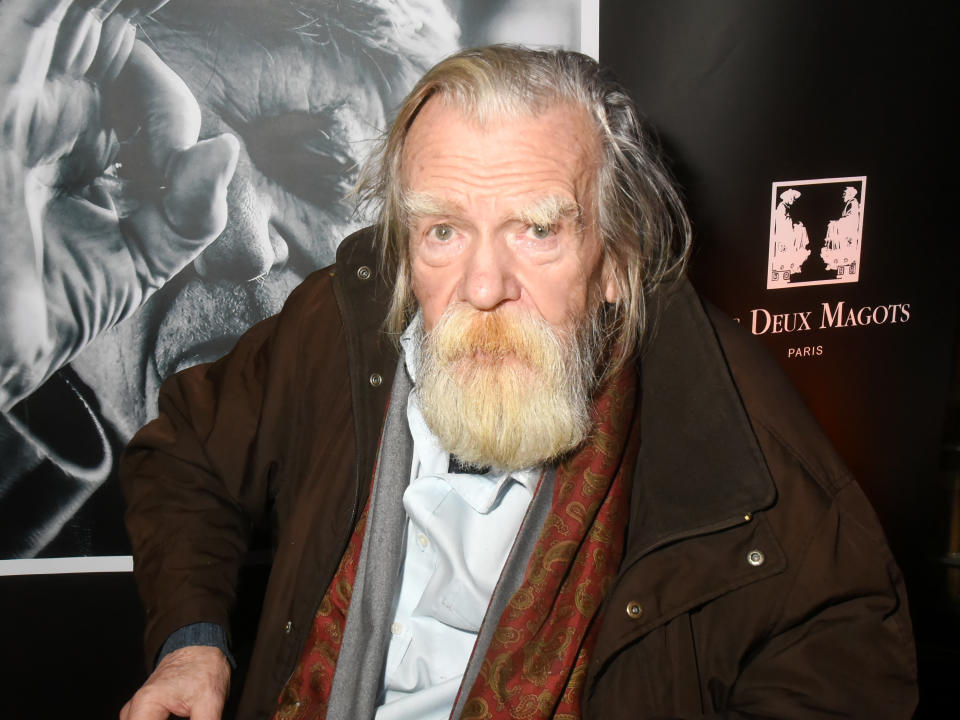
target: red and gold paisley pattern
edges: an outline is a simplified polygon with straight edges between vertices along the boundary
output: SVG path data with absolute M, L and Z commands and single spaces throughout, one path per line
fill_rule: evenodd
M 462 720 L 578 720 L 589 657 L 596 640 L 598 613 L 622 559 L 629 508 L 629 490 L 640 437 L 634 412 L 637 378 L 630 367 L 606 384 L 593 406 L 595 432 L 586 446 L 556 470 L 552 506 L 529 562 L 522 585 L 512 597 L 499 622 L 461 715 Z M 281 694 L 274 720 L 324 719 L 358 562 L 367 516 L 366 508 L 357 524 L 337 572 L 321 602 L 306 645 L 296 669 Z
M 325 718 L 337 660 L 346 623 L 346 617 L 356 576 L 370 502 L 368 497 L 367 504 L 356 524 L 335 576 L 321 601 L 313 622 L 309 636 L 296 668 L 281 693 L 273 720 L 311 720 Z
M 619 374 L 600 394 L 594 406 L 595 431 L 588 445 L 557 469 L 552 506 L 528 566 L 523 583 L 511 599 L 490 644 L 461 716 L 465 720 L 539 720 L 543 718 L 574 720 L 580 717 L 580 703 L 590 654 L 596 639 L 598 609 L 612 584 L 622 558 L 629 507 L 629 490 L 640 438 L 634 415 L 636 396 L 636 376 L 632 368 Z

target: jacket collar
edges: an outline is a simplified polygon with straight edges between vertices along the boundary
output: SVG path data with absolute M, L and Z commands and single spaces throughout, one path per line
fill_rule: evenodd
M 374 229 L 369 227 L 354 233 L 343 240 L 338 248 L 333 280 L 333 287 L 343 325 L 349 362 L 349 384 L 356 437 L 357 457 L 357 493 L 353 517 L 358 515 L 367 498 L 382 425 L 385 416 L 398 356 L 397 346 L 384 330 L 383 324 L 390 301 L 392 286 L 380 268 Z
M 650 300 L 652 323 L 640 360 L 641 386 L 641 445 L 631 500 L 631 513 L 624 567 L 653 549 L 680 538 L 724 528 L 747 521 L 754 511 L 771 506 L 776 497 L 776 490 L 725 359 L 715 329 L 694 289 L 685 279 L 664 285 Z

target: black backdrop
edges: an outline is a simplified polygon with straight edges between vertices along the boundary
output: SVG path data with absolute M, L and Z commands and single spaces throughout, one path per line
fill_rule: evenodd
M 922 716 L 940 718 L 957 714 L 948 697 L 960 675 L 960 627 L 946 594 L 943 563 L 948 509 L 937 466 L 956 322 L 957 254 L 949 176 L 954 132 L 945 103 L 954 92 L 955 44 L 946 4 L 726 1 L 605 0 L 601 7 L 601 61 L 613 67 L 658 132 L 687 198 L 696 230 L 691 272 L 700 291 L 760 337 L 792 378 L 876 507 L 907 578 L 919 647 Z M 792 187 L 811 198 L 820 187 L 837 198 L 837 217 L 843 208 L 842 189 L 855 184 L 863 213 L 857 281 L 767 288 L 771 214 L 783 188 Z M 810 265 L 819 262 L 824 228 L 809 224 Z M 795 180 L 859 178 L 805 187 Z M 820 263 L 821 276 L 832 277 Z

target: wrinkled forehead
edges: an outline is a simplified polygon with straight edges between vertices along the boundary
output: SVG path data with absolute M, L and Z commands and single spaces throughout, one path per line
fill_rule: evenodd
M 503 105 L 478 112 L 476 107 L 464 103 L 457 97 L 438 93 L 430 97 L 420 106 L 407 130 L 400 156 L 400 181 L 404 188 L 408 187 L 412 169 L 450 159 L 476 167 L 488 166 L 494 170 L 509 169 L 511 160 L 528 161 L 531 175 L 536 175 L 533 163 L 546 160 L 556 171 L 592 184 L 604 158 L 602 138 L 594 120 L 586 108 L 566 100 L 528 106 L 521 104 Z
M 329 123 L 319 126 L 317 142 L 324 141 L 323 132 L 335 132 L 342 123 L 364 125 L 357 130 L 362 137 L 375 137 L 383 122 L 385 102 L 377 75 L 353 57 L 318 51 L 292 37 L 283 43 L 249 43 L 243 34 L 226 25 L 209 32 L 201 30 L 184 30 L 158 25 L 145 31 L 161 59 L 184 80 L 200 104 L 205 120 L 219 116 L 237 131 L 259 118 L 295 113 L 329 116 Z
M 381 93 L 392 107 L 429 67 L 458 48 L 459 28 L 443 1 L 423 2 L 419 0 L 262 0 L 205 0 L 201 2 L 174 0 L 155 14 L 153 20 L 160 29 L 212 38 L 224 34 L 239 46 L 251 52 L 300 46 L 305 54 L 316 54 L 331 63 L 340 62 L 360 67 L 371 83 L 378 83 Z

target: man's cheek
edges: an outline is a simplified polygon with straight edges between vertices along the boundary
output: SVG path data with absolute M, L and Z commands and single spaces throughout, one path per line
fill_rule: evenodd
M 440 320 L 446 307 L 441 303 L 429 299 L 420 302 L 420 307 L 423 315 L 424 329 L 428 332 L 434 328 Z
M 523 282 L 523 293 L 527 300 L 527 309 L 533 314 L 540 317 L 554 328 L 563 328 L 569 324 L 572 318 L 578 316 L 578 308 L 581 303 L 577 293 L 577 288 L 568 281 L 562 280 L 552 280 L 545 278 L 536 279 L 528 278 L 528 282 Z
M 426 331 L 428 331 L 434 327 L 448 305 L 452 295 L 445 290 L 442 274 L 435 271 L 431 272 L 419 272 L 415 269 L 413 274 L 412 285 L 412 290 L 422 313 Z

